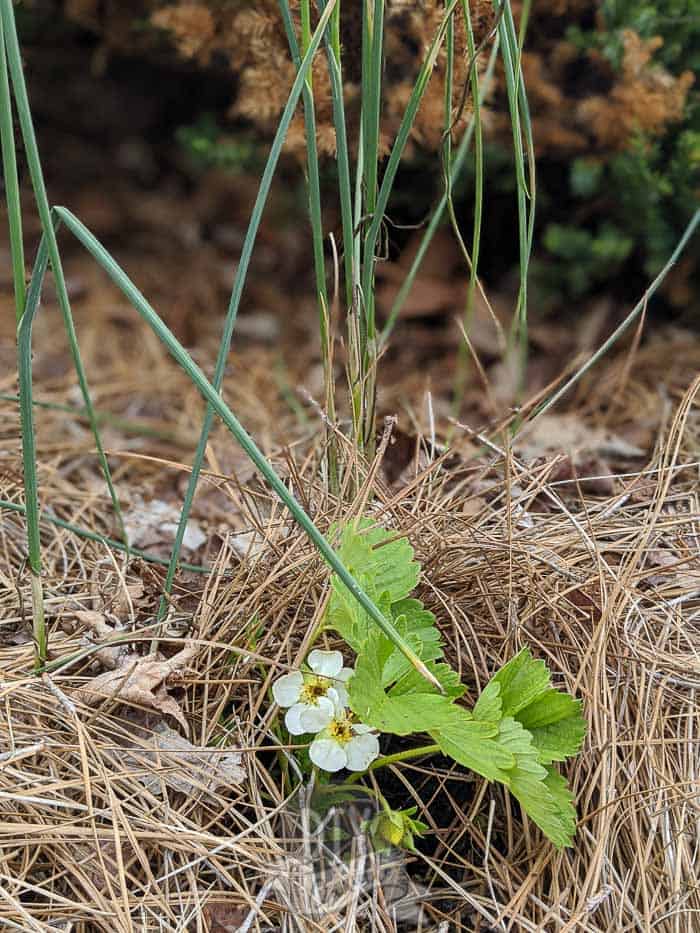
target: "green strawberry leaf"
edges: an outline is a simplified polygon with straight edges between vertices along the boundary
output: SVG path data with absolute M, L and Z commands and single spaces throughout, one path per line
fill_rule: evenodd
M 430 661 L 425 664 L 431 674 L 436 677 L 441 686 L 444 695 L 449 698 L 454 699 L 463 695 L 466 689 L 459 679 L 459 674 L 445 662 L 437 663 Z M 433 687 L 411 666 L 389 689 L 390 696 L 395 697 L 413 692 L 439 692 Z M 384 668 L 384 679 L 388 666 L 394 661 L 394 654 Z
M 420 655 L 423 660 L 432 660 L 442 657 L 442 638 L 433 613 L 425 609 L 419 600 L 407 598 L 393 603 L 391 609 L 395 624 L 401 633 L 407 637 L 411 636 L 418 640 L 422 646 Z
M 435 651 L 440 639 L 433 615 L 424 610 L 418 601 L 405 599 L 416 585 L 420 572 L 420 566 L 413 558 L 413 548 L 404 538 L 392 540 L 391 532 L 375 527 L 371 521 L 364 520 L 348 526 L 341 532 L 338 550 L 339 557 L 361 586 L 387 616 L 406 616 L 404 627 L 416 633 L 408 642 L 414 647 L 426 642 L 426 657 L 440 657 Z M 337 631 L 358 654 L 370 634 L 376 626 L 344 584 L 334 575 L 331 579 L 331 594 L 325 620 L 327 625 Z M 331 530 L 331 537 L 337 537 L 337 527 Z
M 453 706 L 461 714 L 430 733 L 443 753 L 491 781 L 497 781 L 508 783 L 510 770 L 515 766 L 515 758 L 512 752 L 500 742 L 497 724 L 474 719 L 469 712 L 458 707 Z
M 575 824 L 575 815 L 564 779 L 555 772 L 546 770 L 538 761 L 538 752 L 528 731 L 515 719 L 505 718 L 501 723 L 499 741 L 514 754 L 515 765 L 508 775 L 507 786 L 527 814 L 554 844 L 559 847 L 571 845 Z
M 331 594 L 325 620 L 327 626 L 336 630 L 355 652 L 359 654 L 363 649 L 370 632 L 376 629 L 376 625 L 344 584 L 334 575 L 331 579 Z M 391 617 L 391 605 L 388 593 L 381 594 L 376 591 L 371 577 L 355 572 L 355 579 L 375 603 L 385 616 Z
M 503 716 L 513 716 L 536 699 L 550 687 L 550 674 L 543 661 L 533 659 L 529 649 L 524 648 L 493 676 L 490 682 L 499 684 Z
M 392 539 L 392 534 L 363 519 L 341 531 L 339 553 L 346 566 L 388 617 L 442 686 L 442 692 L 425 680 L 370 620 L 344 585 L 334 576 L 325 624 L 337 631 L 357 653 L 356 669 L 348 684 L 349 706 L 361 721 L 383 732 L 403 735 L 429 732 L 443 753 L 489 780 L 496 780 L 508 787 L 523 809 L 556 846 L 570 845 L 575 829 L 576 815 L 565 779 L 549 765 L 578 753 L 586 730 L 580 702 L 551 686 L 550 674 L 543 661 L 534 659 L 526 647 L 493 676 L 479 697 L 472 712 L 454 703 L 465 692 L 458 675 L 443 659 L 442 639 L 433 614 L 408 595 L 418 581 L 420 568 L 406 539 Z M 383 826 L 387 833 L 399 834 L 399 823 Z M 410 827 L 405 828 L 404 845 L 412 840 Z
M 576 830 L 577 819 L 574 804 L 574 797 L 568 786 L 566 778 L 559 773 L 555 768 L 549 766 L 544 783 L 558 808 L 560 824 L 564 833 L 569 837 L 565 845 L 570 845 Z
M 499 721 L 502 717 L 501 684 L 492 679 L 486 686 L 480 695 L 474 707 L 473 712 L 475 718 L 480 720 L 489 721 Z
M 435 624 L 434 615 L 422 609 L 421 604 L 415 600 L 403 600 L 392 606 L 393 619 L 395 627 L 422 660 L 428 662 L 441 658 L 443 653 L 440 633 Z M 413 667 L 401 651 L 395 648 L 384 666 L 383 683 L 387 685 L 398 680 L 414 671 Z M 401 607 L 408 610 L 408 614 L 397 612 Z M 368 629 L 367 636 L 373 631 Z M 426 624 L 426 620 L 430 620 L 430 624 Z M 416 605 L 420 611 L 415 610 Z
M 382 635 L 375 635 L 367 642 L 367 650 L 358 657 L 354 675 L 350 679 L 347 686 L 350 707 L 360 720 L 383 732 L 399 735 L 433 731 L 454 722 L 463 714 L 470 716 L 467 711 L 455 706 L 449 696 L 437 692 L 435 688 L 421 677 L 416 684 L 420 690 L 393 695 L 384 682 L 383 669 L 393 650 L 393 645 Z M 494 724 L 491 732 L 497 732 Z M 492 724 L 481 724 L 489 728 Z
M 408 596 L 417 584 L 420 573 L 420 565 L 415 561 L 413 548 L 404 537 L 397 537 L 392 532 L 374 525 L 371 520 L 365 519 L 347 526 L 342 532 L 338 553 L 345 566 L 354 576 L 361 574 L 371 579 L 377 593 L 388 593 L 392 604 Z
M 539 762 L 547 764 L 556 761 L 563 761 L 579 752 L 586 733 L 586 723 L 581 713 L 581 702 L 570 695 L 552 688 L 547 691 L 518 713 L 517 718 L 532 735 L 539 754 Z

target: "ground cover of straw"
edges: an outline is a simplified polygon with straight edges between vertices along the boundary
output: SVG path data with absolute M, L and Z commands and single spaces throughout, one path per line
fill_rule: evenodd
M 296 316 L 243 316 L 225 395 L 321 527 L 362 512 L 408 536 L 423 566 L 420 595 L 439 618 L 450 654 L 473 698 L 494 670 L 525 643 L 548 662 L 558 683 L 582 697 L 590 730 L 582 756 L 569 769 L 580 821 L 574 848 L 560 853 L 544 842 L 507 794 L 437 757 L 396 765 L 375 775 L 394 807 L 415 805 L 430 829 L 416 853 L 400 858 L 400 875 L 421 908 L 422 930 L 693 930 L 698 910 L 697 690 L 700 605 L 698 342 L 686 331 L 656 328 L 600 365 L 552 416 L 549 412 L 509 449 L 498 425 L 514 416 L 499 400 L 498 363 L 473 378 L 462 418 L 491 441 L 484 447 L 467 428 L 449 423 L 444 383 L 455 357 L 440 357 L 448 338 L 428 328 L 422 341 L 403 338 L 382 363 L 380 410 L 400 415 L 376 462 L 362 465 L 341 439 L 341 457 L 360 482 L 359 494 L 329 495 L 319 468 L 322 437 L 312 301 Z M 0 520 L 0 927 L 25 930 L 384 930 L 417 928 L 414 913 L 396 918 L 395 876 L 381 869 L 368 884 L 366 851 L 338 865 L 326 881 L 297 870 L 311 858 L 331 858 L 300 817 L 294 770 L 280 747 L 268 690 L 273 679 L 298 664 L 323 609 L 329 580 L 326 568 L 221 428 L 213 434 L 193 520 L 201 535 L 184 559 L 213 570 L 180 574 L 167 626 L 153 627 L 164 567 L 79 537 L 49 521 L 52 516 L 112 538 L 117 531 L 96 465 L 91 436 L 79 413 L 37 407 L 46 592 L 52 662 L 83 654 L 40 678 L 34 675 L 22 514 L 3 509 Z M 98 276 L 68 257 L 79 333 L 98 408 L 121 417 L 102 426 L 128 521 L 147 518 L 138 545 L 152 556 L 166 558 L 203 407 L 196 393 Z M 74 408 L 77 400 L 50 290 L 35 335 L 36 398 Z M 125 702 L 121 691 L 85 692 L 126 651 L 135 670 L 157 635 L 162 677 L 152 697 Z M 0 498 L 23 502 L 17 404 L 0 400 Z M 4 294 L 2 313 L 3 395 L 15 393 L 11 298 Z M 211 316 L 200 323 L 195 344 L 199 362 L 211 370 L 219 322 Z M 531 362 L 541 392 L 552 362 L 544 349 Z M 84 654 L 85 649 L 117 636 L 126 646 Z M 451 429 L 454 448 L 443 456 L 439 438 Z M 384 741 L 384 754 L 405 747 Z

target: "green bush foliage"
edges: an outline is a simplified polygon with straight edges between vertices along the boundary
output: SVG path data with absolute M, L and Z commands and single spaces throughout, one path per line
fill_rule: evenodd
M 640 131 L 633 135 L 624 151 L 576 157 L 568 165 L 568 187 L 562 199 L 558 190 L 557 216 L 570 215 L 572 221 L 548 220 L 548 175 L 539 176 L 544 196 L 541 243 L 537 262 L 533 266 L 534 278 L 545 307 L 558 297 L 581 298 L 625 271 L 633 278 L 640 270 L 646 278 L 656 275 L 671 253 L 700 199 L 700 99 L 695 86 L 688 95 L 682 121 L 670 123 L 663 135 L 655 137 Z M 659 36 L 664 42 L 654 51 L 653 62 L 677 76 L 688 70 L 700 73 L 700 0 L 664 0 L 641 4 L 632 0 L 603 0 L 594 28 L 584 29 L 574 23 L 566 31 L 566 39 L 582 51 L 597 50 L 618 73 L 623 67 L 624 30 L 632 30 L 645 40 Z M 700 257 L 697 246 L 693 259 L 688 265 L 691 273 L 698 268 Z

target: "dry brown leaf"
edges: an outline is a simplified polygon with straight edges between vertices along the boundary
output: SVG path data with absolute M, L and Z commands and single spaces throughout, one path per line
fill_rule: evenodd
M 135 729 L 132 742 L 118 738 L 125 749 L 113 757 L 115 765 L 122 771 L 127 771 L 154 795 L 160 795 L 163 784 L 174 791 L 193 797 L 203 792 L 214 793 L 219 789 L 239 784 L 245 779 L 246 773 L 241 765 L 241 753 L 233 749 L 225 750 L 196 746 L 162 721 L 149 730 Z
M 248 913 L 247 909 L 239 905 L 226 902 L 215 902 L 209 904 L 204 908 L 203 915 L 208 933 L 231 933 L 238 930 L 245 920 Z
M 647 561 L 649 565 L 661 568 L 662 572 L 646 577 L 646 581 L 656 586 L 673 584 L 682 592 L 700 590 L 700 558 L 695 554 L 691 560 L 671 551 L 661 548 L 654 548 L 647 553 Z
M 108 623 L 102 613 L 91 610 L 78 610 L 74 613 L 77 620 L 81 622 L 92 630 L 98 640 L 105 640 L 114 637 L 116 631 Z M 119 667 L 127 653 L 126 645 L 115 645 L 101 648 L 95 652 L 94 658 L 111 671 Z
M 188 726 L 184 714 L 177 702 L 167 691 L 168 686 L 196 655 L 198 647 L 193 643 L 186 643 L 185 647 L 170 659 L 130 654 L 121 659 L 118 667 L 94 678 L 76 693 L 77 699 L 93 707 L 97 697 L 116 700 L 155 710 L 175 718 L 187 734 Z
M 580 462 L 581 458 L 588 454 L 626 458 L 636 458 L 644 455 L 644 451 L 620 437 L 605 429 L 588 425 L 575 414 L 550 414 L 541 416 L 523 429 L 516 442 L 516 451 L 527 460 L 550 456 L 555 453 L 564 452 L 570 455 L 575 463 Z
M 147 502 L 137 495 L 125 516 L 125 529 L 132 545 L 151 550 L 158 549 L 158 545 L 167 545 L 168 552 L 177 529 L 180 515 L 179 505 L 156 499 Z M 196 521 L 191 520 L 187 522 L 182 548 L 191 552 L 196 551 L 206 540 L 206 535 Z
M 456 310 L 464 290 L 458 282 L 440 277 L 422 274 L 417 276 L 402 306 L 401 317 L 408 318 L 430 316 Z M 377 305 L 385 313 L 389 312 L 400 288 L 401 282 L 392 272 L 377 290 Z M 404 273 L 400 269 L 402 278 Z

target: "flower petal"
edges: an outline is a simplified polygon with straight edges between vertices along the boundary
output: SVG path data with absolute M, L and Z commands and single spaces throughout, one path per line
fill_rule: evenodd
M 338 771 L 345 767 L 347 759 L 346 752 L 340 744 L 331 738 L 325 738 L 317 737 L 311 744 L 309 751 L 311 761 L 320 768 L 326 771 L 333 773 Z
M 291 735 L 303 735 L 306 731 L 301 721 L 301 714 L 308 708 L 305 704 L 297 703 L 287 710 L 285 717 L 285 724 L 287 729 Z
M 281 677 L 274 682 L 272 686 L 272 690 L 273 696 L 278 705 L 282 707 L 291 707 L 298 701 L 304 681 L 303 675 L 299 670 Z
M 331 678 L 335 678 L 341 671 L 343 664 L 342 654 L 338 651 L 326 651 L 315 649 L 308 655 L 307 662 L 313 671 L 317 674 Z
M 303 705 L 299 715 L 299 723 L 304 733 L 317 733 L 326 728 L 333 719 L 335 712 L 335 708 L 333 702 L 327 697 L 318 697 L 316 705 Z
M 326 696 L 333 702 L 336 718 L 345 718 L 345 712 L 349 699 L 348 694 L 343 685 L 335 681 L 333 687 L 329 687 Z
M 346 744 L 345 751 L 347 762 L 346 766 L 349 770 L 356 771 L 363 771 L 379 756 L 379 744 L 378 737 L 370 732 L 365 734 L 357 735 Z
M 345 684 L 349 679 L 355 672 L 353 668 L 343 667 L 336 676 L 335 679 L 340 681 Z
M 352 729 L 355 735 L 361 735 L 373 731 L 373 727 L 369 725 L 364 723 L 359 722 L 352 725 Z

